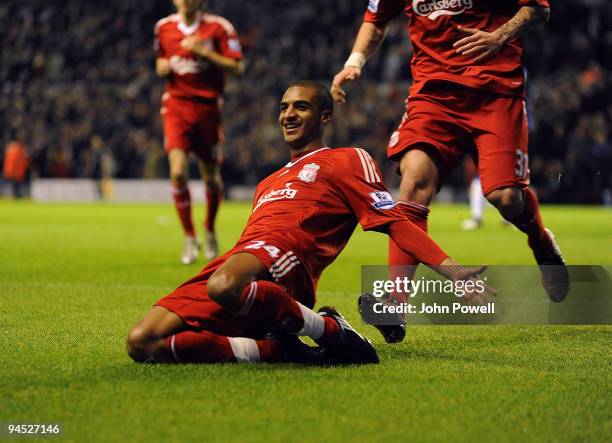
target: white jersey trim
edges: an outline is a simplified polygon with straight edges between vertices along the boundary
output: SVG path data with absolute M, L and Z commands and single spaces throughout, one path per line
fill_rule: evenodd
M 331 149 L 328 147 L 324 147 L 308 153 L 292 162 L 288 162 L 284 167 L 289 168 L 293 166 L 302 160 L 315 154 L 321 151 Z
M 381 182 L 381 178 L 377 171 L 377 167 L 374 161 L 371 157 L 366 151 L 361 148 L 355 148 L 359 156 L 363 170 L 364 175 L 365 179 L 368 183 L 377 183 Z

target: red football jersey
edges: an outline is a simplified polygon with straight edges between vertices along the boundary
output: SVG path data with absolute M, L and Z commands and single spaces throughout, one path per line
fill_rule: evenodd
M 358 223 L 366 230 L 376 230 L 392 221 L 408 219 L 398 208 L 392 197 L 383 184 L 382 175 L 375 162 L 365 150 L 353 147 L 333 148 L 324 147 L 304 154 L 294 159 L 281 169 L 266 178 L 257 186 L 254 198 L 252 213 L 237 245 L 253 242 L 272 240 L 286 251 L 292 252 L 310 275 L 315 285 L 323 271 L 343 250 Z
M 470 56 L 456 54 L 453 44 L 467 35 L 457 30 L 458 26 L 478 29 L 489 32 L 496 30 L 514 16 L 521 6 L 534 5 L 549 7 L 549 0 L 505 0 L 493 1 L 471 0 L 370 0 L 363 21 L 383 26 L 403 12 L 408 18 L 408 33 L 414 49 L 414 54 L 411 61 L 411 69 L 414 81 L 410 94 L 416 94 L 428 80 L 444 80 L 475 88 L 481 88 L 508 95 L 524 95 L 524 75 L 522 65 L 522 46 L 519 40 L 509 42 L 492 58 L 474 64 Z
M 179 14 L 173 14 L 158 21 L 155 27 L 155 47 L 157 57 L 169 58 L 171 73 L 166 83 L 166 91 L 174 96 L 189 97 L 217 98 L 222 94 L 226 75 L 223 71 L 208 61 L 197 56 L 190 51 L 181 47 L 181 42 L 185 37 L 196 34 L 210 48 L 224 56 L 239 60 L 243 58 L 237 34 L 230 22 L 222 17 L 206 13 L 200 13 L 192 25 L 188 26 L 182 22 Z

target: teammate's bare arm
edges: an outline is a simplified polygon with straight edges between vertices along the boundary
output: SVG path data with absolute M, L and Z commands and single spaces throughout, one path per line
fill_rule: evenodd
M 211 49 L 204 45 L 201 39 L 194 35 L 182 39 L 181 45 L 182 47 L 191 51 L 198 56 L 206 59 L 220 69 L 232 75 L 239 76 L 244 73 L 245 66 L 243 60 L 237 60 L 233 58 L 225 56 Z
M 157 75 L 161 77 L 165 77 L 169 75 L 171 71 L 168 59 L 163 57 L 158 57 L 156 60 L 156 71 Z
M 474 62 L 485 60 L 500 51 L 504 44 L 520 37 L 527 32 L 537 26 L 547 21 L 549 16 L 549 8 L 537 6 L 523 6 L 519 10 L 510 20 L 493 32 L 488 32 L 472 28 L 468 28 L 459 26 L 458 29 L 468 35 L 453 44 L 457 53 L 468 56 L 474 56 Z
M 346 92 L 342 89 L 342 85 L 347 82 L 355 80 L 360 77 L 361 71 L 368 57 L 374 53 L 385 37 L 386 28 L 365 21 L 361 26 L 358 33 L 350 56 L 341 71 L 335 75 L 332 83 L 331 92 L 335 102 L 343 104 L 346 100 Z

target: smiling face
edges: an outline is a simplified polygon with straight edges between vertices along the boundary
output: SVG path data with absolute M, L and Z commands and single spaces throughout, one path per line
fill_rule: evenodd
M 305 147 L 310 143 L 314 141 L 321 141 L 324 126 L 331 121 L 331 111 L 321 111 L 319 106 L 317 92 L 315 88 L 299 85 L 290 87 L 283 96 L 280 103 L 279 122 L 284 140 L 294 149 L 300 149 Z

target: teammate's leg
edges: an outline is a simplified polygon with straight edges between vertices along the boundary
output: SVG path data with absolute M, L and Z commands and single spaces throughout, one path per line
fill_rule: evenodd
M 500 212 L 505 219 L 527 235 L 528 243 L 541 270 L 543 285 L 552 301 L 559 302 L 564 300 L 569 290 L 569 275 L 559 248 L 551 231 L 545 228 L 542 219 L 536 194 L 529 188 L 506 187 L 495 190 L 487 194 L 487 198 Z
M 471 180 L 469 190 L 469 194 L 471 217 L 476 223 L 479 227 L 482 223 L 485 199 L 482 190 L 479 176 L 476 176 Z
M 223 183 L 221 175 L 220 165 L 214 162 L 207 162 L 200 160 L 199 163 L 200 171 L 205 185 L 206 199 L 207 205 L 204 225 L 205 235 L 205 247 L 204 252 L 205 256 L 209 261 L 218 255 L 218 244 L 215 232 L 215 223 L 218 210 L 221 201 L 223 197 Z
M 196 259 L 198 255 L 198 246 L 194 227 L 192 219 L 191 200 L 190 192 L 188 186 L 188 159 L 186 151 L 179 149 L 171 149 L 168 154 L 173 198 L 176 210 L 184 232 L 185 238 L 184 250 L 181 259 L 182 263 L 187 264 L 193 263 Z
M 494 206 L 495 206 L 503 217 L 508 220 L 513 220 L 523 214 L 527 205 L 525 196 L 529 194 L 529 199 L 532 195 L 535 200 L 535 207 L 529 208 L 528 213 L 535 222 L 533 226 L 535 229 L 531 231 L 530 241 L 538 242 L 544 233 L 544 228 L 542 224 L 537 203 L 537 199 L 532 191 L 528 188 L 522 189 L 518 187 L 504 187 L 490 192 L 486 195 L 486 199 Z
M 135 362 L 162 363 L 199 363 L 277 361 L 282 357 L 281 345 L 275 340 L 271 339 L 262 339 L 258 340 L 242 337 L 229 337 L 217 334 L 204 330 L 189 330 L 188 326 L 179 316 L 160 306 L 155 306 L 129 333 L 127 343 L 128 354 Z
M 541 270 L 543 285 L 552 301 L 559 302 L 565 298 L 569 289 L 569 276 L 559 249 L 552 234 L 544 227 L 536 195 L 529 187 L 528 146 L 528 132 L 524 102 L 520 99 L 508 97 L 500 97 L 495 99 L 484 99 L 480 115 L 474 116 L 473 123 L 482 127 L 476 141 L 479 158 L 478 166 L 484 194 L 489 202 L 495 206 L 503 217 L 527 235 L 529 245 Z
M 212 274 L 208 281 L 207 288 L 208 295 L 226 310 L 244 318 L 248 322 L 261 325 L 273 331 L 310 337 L 323 346 L 330 346 L 339 340 L 340 329 L 336 321 L 329 317 L 320 315 L 292 298 L 281 286 L 276 283 L 262 279 L 267 273 L 266 268 L 256 256 L 248 253 L 238 253 L 231 256 L 224 265 Z
M 407 217 L 424 232 L 428 231 L 427 223 L 429 211 L 428 206 L 438 190 L 440 177 L 439 168 L 436 161 L 426 151 L 426 145 L 421 149 L 416 146 L 403 154 L 398 166 L 401 174 L 401 178 L 398 208 L 402 210 Z M 390 277 L 393 281 L 397 277 L 412 279 L 419 261 L 411 255 L 405 252 L 389 237 L 389 246 L 388 263 L 390 267 Z M 405 324 L 388 326 L 384 325 L 375 325 L 388 343 L 396 343 L 403 340 L 405 333 Z M 408 300 L 406 294 L 393 292 L 388 295 L 397 303 L 404 303 Z M 366 300 L 360 298 L 360 304 Z M 368 298 L 367 293 L 361 296 Z
M 399 163 L 401 177 L 399 200 L 404 204 L 400 206 L 412 222 L 421 228 L 425 233 L 428 229 L 427 222 L 429 211 L 429 206 L 439 187 L 440 174 L 438 164 L 425 150 L 417 149 L 411 149 L 404 154 Z M 389 238 L 389 265 L 418 265 L 418 260 L 403 251 Z
M 470 219 L 464 220 L 461 225 L 463 230 L 471 230 L 479 228 L 482 224 L 483 219 L 484 205 L 486 201 L 482 191 L 480 178 L 476 171 L 476 167 L 473 160 L 469 157 L 464 163 L 465 170 L 466 184 L 468 190 L 468 194 L 470 209 Z
M 400 194 L 400 200 L 406 202 L 412 202 L 417 203 L 423 206 L 428 206 L 436 194 L 439 186 L 439 166 L 437 162 L 426 150 L 417 146 L 406 152 L 402 157 L 399 163 L 399 167 L 401 175 Z
M 219 206 L 223 196 L 223 184 L 221 176 L 221 165 L 223 157 L 221 147 L 223 136 L 220 105 L 216 102 L 197 104 L 197 111 L 194 115 L 194 143 L 193 152 L 198 156 L 201 175 L 205 184 L 206 204 L 206 211 L 204 227 L 206 240 L 205 245 L 205 256 L 209 261 L 218 255 L 218 246 L 215 234 L 215 222 Z
M 406 103 L 406 111 L 397 130 L 391 135 L 387 149 L 387 154 L 390 159 L 397 161 L 401 177 L 399 200 L 404 203 L 400 207 L 404 209 L 409 219 L 427 233 L 428 206 L 438 191 L 447 174 L 462 158 L 464 150 L 460 147 L 467 135 L 455 117 L 449 110 L 464 102 L 457 92 L 448 85 L 439 85 L 410 96 Z M 389 264 L 414 265 L 419 264 L 414 258 L 404 253 L 391 241 L 389 251 Z M 438 91 L 438 86 L 443 86 L 442 92 Z

